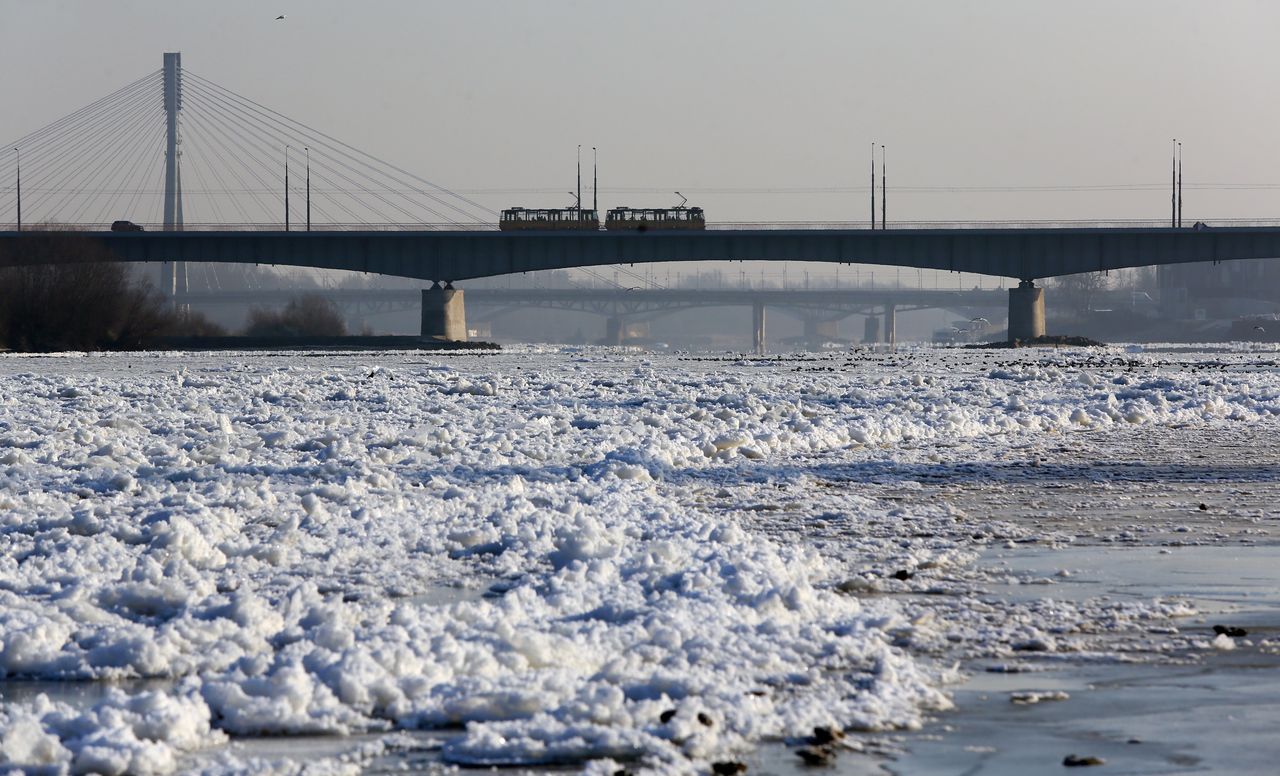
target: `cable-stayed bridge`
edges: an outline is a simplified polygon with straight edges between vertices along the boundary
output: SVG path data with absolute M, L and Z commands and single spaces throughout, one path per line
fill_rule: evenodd
M 1160 264 L 1280 257 L 1280 221 L 1231 222 L 1186 229 L 1150 222 L 1021 222 L 871 225 L 867 224 L 711 224 L 699 231 L 498 231 L 497 213 L 466 197 L 284 115 L 183 68 L 178 54 L 165 54 L 164 67 L 8 145 L 12 152 L 0 154 L 0 212 L 13 212 L 13 231 L 0 232 L 0 265 L 75 260 L 74 253 L 26 249 L 44 237 L 29 230 L 72 232 L 106 249 L 118 261 L 164 263 L 164 288 L 177 295 L 188 291 L 185 262 L 259 263 L 372 272 L 432 281 L 433 288 L 423 292 L 423 333 L 453 338 L 462 319 L 462 292 L 451 287 L 454 281 L 530 271 L 674 261 L 808 261 L 899 266 L 1009 277 L 1022 281 L 1009 291 L 1010 338 L 1044 333 L 1043 292 L 1034 281 L 1053 276 Z M 142 226 L 145 231 L 109 231 L 118 220 L 122 229 Z
M 22 162 L 24 223 L 28 226 L 68 224 L 85 229 L 105 229 L 120 219 L 163 230 L 219 229 L 284 230 L 305 230 L 309 217 L 315 228 L 420 229 L 444 226 L 482 228 L 496 222 L 498 214 L 471 200 L 288 117 L 181 67 L 178 55 L 169 54 L 164 67 L 24 137 L 7 143 L 0 167 L 4 188 L 0 195 L 0 222 L 11 221 L 16 210 L 15 169 Z M 290 201 L 285 208 L 286 174 Z

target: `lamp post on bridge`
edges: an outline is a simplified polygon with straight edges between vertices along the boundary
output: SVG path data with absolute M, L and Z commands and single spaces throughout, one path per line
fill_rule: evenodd
M 1182 225 L 1182 212 L 1183 198 L 1182 194 L 1183 190 L 1182 183 L 1182 143 L 1179 141 L 1177 145 L 1178 169 L 1177 174 L 1177 225 L 1180 229 Z
M 871 229 L 876 230 L 876 199 L 875 188 L 876 184 L 875 161 L 875 151 L 876 143 L 872 140 L 871 147 L 871 156 L 870 165 L 871 179 L 870 194 L 871 216 Z
M 887 229 L 887 169 L 885 147 L 882 143 L 881 147 L 881 230 Z

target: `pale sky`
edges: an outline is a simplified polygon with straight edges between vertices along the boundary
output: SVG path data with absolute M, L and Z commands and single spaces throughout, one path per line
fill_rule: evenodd
M 867 219 L 868 151 L 873 140 L 888 146 L 890 220 L 1040 218 L 1166 218 L 1171 138 L 1184 141 L 1187 219 L 1280 216 L 1280 108 L 1273 95 L 1280 66 L 1280 3 L 1257 1 L 1081 0 L 1053 3 L 1030 0 L 918 0 L 866 3 L 811 0 L 784 3 L 759 0 L 521 1 L 158 0 L 0 0 L 0 139 L 14 140 L 160 67 L 164 51 L 182 51 L 184 68 L 497 209 L 511 205 L 568 206 L 576 147 L 601 149 L 601 207 L 673 205 L 680 189 L 714 221 Z M 905 188 L 1142 186 L 1146 191 L 910 191 Z M 1199 188 L 1207 184 L 1263 186 L 1251 189 Z

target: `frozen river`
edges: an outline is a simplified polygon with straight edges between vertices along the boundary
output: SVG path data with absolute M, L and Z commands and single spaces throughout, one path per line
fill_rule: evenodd
M 0 764 L 56 772 L 348 772 L 488 766 L 677 772 L 801 770 L 803 754 L 843 773 L 1022 773 L 1057 769 L 1068 755 L 1106 759 L 1106 773 L 1264 773 L 1280 750 L 1266 734 L 1280 718 L 1272 675 L 1278 659 L 1275 523 L 1280 514 L 1280 356 L 1272 349 L 1113 348 L 1090 350 L 960 351 L 928 348 L 760 359 L 588 349 L 517 349 L 497 353 L 141 354 L 0 359 Z M 847 735 L 831 745 L 809 740 L 817 728 Z

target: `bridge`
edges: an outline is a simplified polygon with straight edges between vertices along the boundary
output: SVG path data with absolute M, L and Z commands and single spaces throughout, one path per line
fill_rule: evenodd
M 892 344 L 896 342 L 896 313 L 937 308 L 965 311 L 996 309 L 1004 303 L 1003 290 L 945 290 L 866 286 L 847 288 L 795 289 L 582 288 L 470 289 L 466 296 L 468 307 L 488 310 L 478 318 L 489 321 L 517 308 L 542 308 L 593 313 L 606 318 L 605 342 L 623 345 L 629 322 L 645 322 L 679 310 L 715 307 L 747 307 L 753 311 L 753 341 L 763 351 L 767 307 L 789 311 L 804 322 L 806 341 L 815 342 L 837 340 L 837 322 L 855 313 L 866 317 L 863 343 L 881 342 Z M 378 312 L 417 308 L 422 294 L 418 289 L 375 288 L 371 289 L 317 289 L 313 291 L 340 305 Z M 280 305 L 302 293 L 295 290 L 242 290 L 186 293 L 179 302 L 193 306 L 227 305 Z
M 1141 223 L 1077 224 L 896 224 L 892 229 L 858 224 L 712 224 L 704 231 L 611 231 L 509 232 L 496 230 L 497 214 L 472 201 L 182 69 L 179 54 L 166 54 L 163 69 L 14 143 L 14 159 L 0 162 L 0 176 L 15 172 L 16 228 L 0 233 L 0 266 L 85 259 L 83 253 L 39 249 L 51 235 L 22 231 L 21 148 L 41 176 L 31 191 L 47 228 L 69 233 L 114 261 L 159 262 L 166 268 L 165 287 L 177 296 L 186 290 L 186 262 L 259 263 L 379 273 L 432 282 L 422 293 L 423 336 L 465 337 L 464 296 L 454 282 L 506 274 L 624 264 L 701 261 L 797 261 L 897 266 L 1007 277 L 1021 281 L 1008 292 L 1009 338 L 1025 339 L 1044 333 L 1044 298 L 1035 281 L 1056 276 L 1152 265 L 1280 257 L 1280 223 L 1231 223 L 1196 229 Z M 141 209 L 150 195 L 160 231 L 108 231 L 101 215 Z M 182 180 L 203 181 L 204 229 L 192 219 L 193 193 L 182 188 Z M 163 189 L 145 182 L 158 161 L 164 166 Z M 84 198 L 91 191 L 103 192 L 99 202 Z M 296 170 L 303 163 L 304 189 Z
M 465 337 L 464 296 L 453 282 L 525 272 L 619 264 L 697 261 L 799 261 L 897 266 L 1010 277 L 1022 281 L 1008 292 L 1009 338 L 1027 339 L 1044 333 L 1044 291 L 1034 281 L 1055 276 L 1164 264 L 1280 257 L 1280 226 L 1231 226 L 1196 229 L 1109 227 L 1084 228 L 790 229 L 739 229 L 673 233 L 604 232 L 396 231 L 286 232 L 282 231 L 82 232 L 75 233 L 101 246 L 113 259 L 129 262 L 217 262 L 260 263 L 377 273 L 433 282 L 423 293 L 424 336 Z M 0 264 L 21 264 L 28 255 L 49 262 L 48 251 L 24 250 L 23 243 L 49 238 L 45 233 L 0 232 Z

